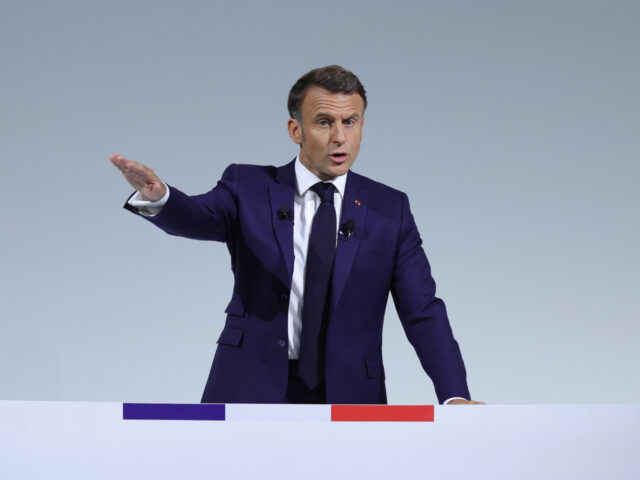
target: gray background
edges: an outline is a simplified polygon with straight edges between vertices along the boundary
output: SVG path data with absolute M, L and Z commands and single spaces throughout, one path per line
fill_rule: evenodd
M 370 95 L 362 148 L 354 170 L 407 192 L 436 278 L 465 358 L 473 397 L 492 403 L 543 403 L 640 402 L 638 275 L 640 268 L 637 182 L 640 121 L 639 3 L 626 1 L 308 2 L 3 1 L 0 5 L 0 134 L 2 158 L 0 176 L 1 247 L 0 252 L 0 395 L 1 399 L 199 402 L 233 283 L 225 246 L 169 237 L 120 208 L 131 190 L 107 158 L 114 151 L 152 166 L 163 179 L 191 194 L 209 190 L 230 162 L 281 165 L 295 156 L 296 148 L 286 134 L 286 95 L 294 80 L 311 68 L 336 62 L 356 72 Z M 390 301 L 383 346 L 390 403 L 433 403 L 434 391 L 405 337 Z

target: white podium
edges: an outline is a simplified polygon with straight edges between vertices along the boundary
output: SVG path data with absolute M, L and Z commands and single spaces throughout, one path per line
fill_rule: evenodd
M 374 410 L 325 405 L 173 405 L 59 402 L 0 401 L 0 478 L 4 480 L 23 479 L 165 479 L 217 478 L 222 479 L 452 479 L 640 479 L 640 405 L 548 405 L 426 406 L 403 409 L 396 406 Z

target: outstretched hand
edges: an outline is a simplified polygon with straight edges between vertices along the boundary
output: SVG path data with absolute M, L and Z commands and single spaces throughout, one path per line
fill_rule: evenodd
M 113 153 L 109 157 L 111 161 L 123 174 L 129 184 L 141 194 L 144 200 L 151 201 L 158 201 L 166 194 L 166 188 L 164 184 L 151 168 L 132 160 L 126 159 L 117 153 Z

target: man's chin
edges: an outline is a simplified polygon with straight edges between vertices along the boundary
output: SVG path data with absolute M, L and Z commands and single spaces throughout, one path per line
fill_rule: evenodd
M 346 174 L 349 170 L 352 164 L 351 162 L 346 162 L 340 163 L 332 162 L 332 165 L 329 166 L 328 173 L 329 171 L 332 177 L 339 176 Z

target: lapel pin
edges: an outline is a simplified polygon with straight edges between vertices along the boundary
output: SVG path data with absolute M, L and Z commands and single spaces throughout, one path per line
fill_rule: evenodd
M 355 200 L 355 205 L 356 203 L 359 207 L 361 204 L 361 202 L 359 200 Z

